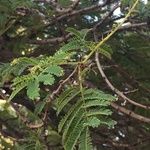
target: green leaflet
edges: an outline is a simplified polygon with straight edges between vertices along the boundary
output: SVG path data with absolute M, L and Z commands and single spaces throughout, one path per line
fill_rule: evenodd
M 108 126 L 108 128 L 113 128 L 114 126 L 115 124 L 116 126 L 116 121 L 112 120 L 111 118 L 105 117 L 99 117 L 100 123 L 100 124 Z
M 86 123 L 84 123 L 84 126 L 92 127 L 95 128 L 99 126 L 100 125 L 106 125 L 110 128 L 115 127 L 113 126 L 117 123 L 115 121 L 109 118 L 103 117 L 97 117 L 99 118 L 95 117 L 90 117 L 88 118 Z
M 61 50 L 61 47 L 60 50 L 55 53 L 52 60 L 49 60 L 54 64 L 60 64 L 67 63 L 67 60 L 71 61 L 71 57 L 75 55 L 76 53 L 77 52 L 72 52 L 68 50 Z
M 61 103 L 60 104 L 57 110 L 59 111 L 57 111 L 58 113 L 61 112 L 62 109 L 75 97 L 81 92 L 79 91 L 75 92 L 76 91 L 71 91 L 73 92 L 70 96 L 69 94 L 69 97 L 68 97 Z
M 83 122 L 81 121 L 82 122 L 78 122 L 75 126 L 73 130 L 69 136 L 68 139 L 64 144 L 64 146 L 65 150 L 73 150 L 76 144 L 76 143 L 80 136 L 83 129 Z
M 85 106 L 84 104 L 83 108 L 86 108 L 94 106 L 108 106 L 110 102 L 106 100 L 102 100 L 100 101 L 96 99 L 96 100 L 93 99 L 92 101 L 88 100 L 90 101 L 86 101 Z
M 72 133 L 75 127 L 77 126 L 80 121 L 84 121 L 83 116 L 84 118 L 84 110 L 82 109 L 78 111 L 73 117 L 73 119 L 69 120 L 66 125 L 66 126 L 63 131 L 62 142 L 65 143 L 66 143 L 67 140 L 70 140 L 69 137 Z
M 36 115 L 40 114 L 45 106 L 46 105 L 46 101 L 40 101 L 36 106 L 34 112 Z
M 70 96 L 71 93 L 73 93 L 73 91 L 76 89 L 73 87 L 72 88 L 69 88 L 66 90 L 61 94 L 61 97 L 58 97 L 56 106 L 57 106 L 57 111 L 60 105 L 67 97 Z M 58 112 L 58 111 L 57 112 Z M 59 114 L 59 113 L 58 113 Z
M 13 87 L 14 88 L 13 91 L 10 96 L 8 100 L 9 100 L 9 101 L 13 99 L 16 95 L 17 94 L 29 84 L 29 81 L 30 83 L 33 79 L 34 81 L 34 76 L 28 75 L 23 75 L 25 76 L 17 77 L 13 80 L 12 88 Z
M 97 52 L 98 52 L 108 58 L 111 59 L 111 55 L 113 54 L 112 48 L 107 44 L 104 43 L 104 44 L 100 46 L 97 50 Z M 95 47 L 97 43 L 93 43 L 94 47 Z
M 63 75 L 63 68 L 60 68 L 62 67 L 55 65 L 51 65 L 53 66 L 48 67 L 44 70 L 42 71 L 48 73 L 55 75 L 59 77 Z
M 80 33 L 80 31 L 79 31 L 74 28 L 68 27 L 66 31 L 67 31 L 74 34 L 77 38 L 82 39 L 82 37 Z
M 83 46 L 83 44 L 77 39 L 73 39 L 68 42 L 68 43 L 61 47 L 61 49 L 62 51 L 67 50 L 77 50 L 82 48 Z
M 39 87 L 39 83 L 36 79 L 34 80 L 33 80 L 30 82 L 29 83 L 27 86 L 27 94 L 29 98 L 33 100 L 41 95 L 39 95 L 39 89 L 40 91 Z
M 79 31 L 74 28 L 68 27 L 66 31 L 67 31 L 75 35 L 75 37 L 76 37 L 81 40 L 84 40 L 86 36 L 89 31 L 89 29 L 83 29 L 80 31 Z
M 72 107 L 67 113 L 61 120 L 59 123 L 58 127 L 58 131 L 61 132 L 62 131 L 64 126 L 66 122 L 71 122 L 71 118 L 72 120 L 74 115 L 75 117 L 75 113 L 77 113 L 79 111 L 80 107 L 81 104 L 82 106 L 82 102 L 80 101 L 79 101 L 73 106 Z
M 50 85 L 54 84 L 55 78 L 50 74 L 41 74 L 37 77 L 39 82 L 43 82 L 44 85 Z
M 100 115 L 104 115 L 108 116 L 112 114 L 112 111 L 110 109 L 102 108 L 97 109 L 99 108 L 97 108 L 93 109 L 95 108 L 91 109 L 87 112 L 86 117 L 95 116 Z
M 101 123 L 101 121 L 96 117 L 90 117 L 92 118 L 88 118 L 86 123 L 83 125 L 95 128 L 99 126 Z
M 62 140 L 64 144 L 67 138 L 68 140 L 68 135 L 69 135 L 71 131 L 72 133 L 72 131 L 76 125 L 76 124 L 82 120 L 83 120 L 84 114 L 84 113 L 83 109 L 78 108 L 80 109 L 76 110 L 78 111 L 74 113 L 72 117 L 72 119 L 71 117 L 69 121 L 68 119 L 64 127 L 62 139 Z
M 22 84 L 24 83 L 17 85 L 17 87 L 15 87 L 15 88 L 11 94 L 8 100 L 9 101 L 13 99 L 16 95 L 17 94 L 28 85 L 26 84 Z
M 111 54 L 107 51 L 105 49 L 99 48 L 98 51 L 99 53 L 110 59 L 111 59 Z
M 80 149 L 85 149 L 89 150 L 90 149 L 92 150 L 91 142 L 88 131 L 87 127 L 93 127 L 93 128 L 97 127 L 102 124 L 106 125 L 110 127 L 113 127 L 114 123 L 115 122 L 110 119 L 108 121 L 108 118 L 112 113 L 110 109 L 107 108 L 110 104 L 110 102 L 115 100 L 115 98 L 114 97 L 99 90 L 95 89 L 83 89 L 83 96 L 82 98 L 80 90 L 76 87 L 77 88 L 70 88 L 65 91 L 61 94 L 60 94 L 58 99 L 57 100 L 57 114 L 61 115 L 60 114 L 64 109 L 66 113 L 65 115 L 61 120 L 58 127 L 58 131 L 62 133 L 62 142 L 65 149 L 66 150 L 72 150 L 77 143 L 78 139 L 80 144 Z M 71 105 L 68 105 L 70 102 L 72 107 L 67 107 Z
M 84 97 L 85 101 L 88 100 L 95 99 L 96 101 L 96 99 L 104 101 L 104 100 L 108 100 L 106 101 L 110 102 L 115 100 L 115 97 L 109 94 L 104 93 L 104 92 L 97 89 L 86 89 L 84 92 Z
M 93 150 L 93 148 L 90 135 L 89 132 L 89 128 L 88 127 L 86 128 L 82 131 L 82 133 L 80 137 L 79 150 Z
M 22 58 L 17 58 L 12 61 L 11 64 L 13 65 L 17 65 L 21 63 L 30 65 L 35 66 L 33 65 L 38 65 L 38 60 L 35 58 L 21 57 Z

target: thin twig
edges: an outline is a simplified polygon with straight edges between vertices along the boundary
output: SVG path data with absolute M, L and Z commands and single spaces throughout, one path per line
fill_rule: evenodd
M 113 13 L 119 6 L 118 4 L 116 5 L 115 5 L 109 13 L 105 16 L 103 17 L 105 18 L 99 19 L 101 20 L 97 22 L 92 29 L 92 31 L 94 31 L 104 23 Z
M 129 83 L 131 83 L 137 87 L 138 87 L 143 90 L 147 92 L 148 93 L 150 93 L 150 89 L 147 88 L 140 84 L 134 77 L 129 74 L 128 73 L 126 70 L 119 65 L 118 64 L 116 65 L 115 61 L 112 59 L 110 60 L 113 65 L 113 66 L 117 71 L 118 72 L 127 79 Z
M 123 24 L 128 18 L 131 14 L 135 8 L 139 1 L 140 0 L 136 0 L 136 1 L 131 8 L 131 10 L 130 8 L 126 16 L 124 17 L 122 22 L 121 22 L 113 29 L 111 31 L 105 38 L 98 42 L 98 39 L 97 41 L 98 43 L 93 49 L 87 56 L 83 61 L 83 63 L 86 63 L 89 58 L 95 53 L 95 51 L 107 41 L 119 30 L 117 29 L 121 29 L 120 28 Z
M 123 93 L 113 86 L 111 82 L 109 81 L 102 68 L 99 60 L 99 55 L 97 52 L 95 55 L 95 60 L 99 71 L 102 77 L 107 84 L 109 88 L 113 91 L 124 100 L 136 106 L 146 109 L 150 109 L 150 106 L 146 106 L 142 104 L 136 102 L 130 99 L 123 94 Z
M 44 115 L 43 120 L 46 120 L 48 112 L 49 107 L 51 100 L 53 100 L 55 95 L 57 95 L 61 89 L 63 85 L 67 82 L 68 82 L 69 79 L 73 76 L 77 69 L 77 67 L 75 67 L 75 68 L 71 74 L 64 80 L 61 82 L 60 83 L 60 84 L 57 89 L 53 91 L 51 95 L 48 97 L 46 109 Z
M 106 1 L 102 4 L 93 5 L 85 8 L 84 8 L 77 10 L 72 11 L 64 14 L 60 16 L 57 16 L 51 19 L 49 23 L 46 25 L 48 26 L 52 25 L 57 22 L 65 18 L 75 16 L 77 15 L 84 14 L 91 11 L 95 11 L 100 8 L 104 7 L 107 3 L 107 1 Z
M 52 100 L 53 99 L 55 95 L 59 92 L 63 85 L 74 75 L 77 69 L 77 66 L 73 71 L 66 79 L 61 82 L 60 83 L 60 84 L 56 90 L 54 91 L 53 92 L 51 95 Z

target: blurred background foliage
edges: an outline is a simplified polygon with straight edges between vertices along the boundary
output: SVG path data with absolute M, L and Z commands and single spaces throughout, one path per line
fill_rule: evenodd
M 19 74 L 23 66 L 20 66 L 20 70 L 11 70 L 10 62 L 17 58 L 25 56 L 30 57 L 36 57 L 44 55 L 53 55 L 58 49 L 60 47 L 68 42 L 68 38 L 63 38 L 69 33 L 65 30 L 69 27 L 72 27 L 78 30 L 85 29 L 90 29 L 104 18 L 112 9 L 115 5 L 120 4 L 118 11 L 109 15 L 109 16 L 96 30 L 100 40 L 124 17 L 135 0 L 108 0 L 104 6 L 98 7 L 100 5 L 106 1 L 100 0 L 81 0 L 73 10 L 66 12 L 59 12 L 54 9 L 54 7 L 49 0 L 0 0 L 0 86 L 1 92 L 7 96 L 11 93 L 11 89 L 10 84 L 13 77 Z M 149 98 L 150 100 L 150 13 L 150 1 L 145 2 L 140 1 L 138 5 L 123 27 L 128 27 L 118 31 L 106 44 L 109 46 L 112 52 L 112 59 L 110 60 L 104 57 L 101 58 L 104 70 L 107 76 L 115 86 L 123 92 L 127 92 L 129 97 L 145 105 L 150 105 Z M 31 101 L 23 91 L 15 97 L 12 102 L 21 114 L 18 116 L 13 108 L 8 107 L 6 108 L 3 107 L 4 101 L 1 94 L 0 99 L 0 149 L 24 150 L 29 149 L 41 150 L 48 149 L 53 150 L 62 149 L 61 144 L 61 136 L 57 133 L 58 117 L 57 119 L 55 111 L 52 107 L 49 111 L 48 120 L 43 127 L 33 127 L 32 125 L 37 126 L 41 124 L 42 120 L 42 116 L 45 109 L 46 101 L 45 95 L 49 94 L 60 84 L 58 83 L 50 88 L 41 86 L 42 100 Z M 114 111 L 112 118 L 118 122 L 114 129 L 109 130 L 103 126 L 93 132 L 93 143 L 97 149 L 105 150 L 109 149 L 116 150 L 149 150 L 150 144 L 150 133 L 149 135 L 150 126 L 147 124 L 139 122 L 130 117 Z M 104 91 L 114 94 L 108 87 L 97 72 L 97 68 L 94 64 L 88 73 L 86 78 L 88 82 L 93 84 Z M 149 110 L 142 109 L 132 105 L 118 102 L 121 105 L 137 113 L 147 117 L 150 116 Z M 70 7 L 74 2 L 70 0 L 58 0 L 57 2 L 61 8 L 66 9 Z M 88 41 L 94 41 L 93 35 L 90 31 L 87 36 Z M 72 68 L 66 68 L 67 75 Z M 64 39 L 61 41 L 54 38 L 59 38 Z M 90 58 L 93 63 L 95 58 Z M 97 7 L 90 9 L 93 5 Z M 88 7 L 90 10 L 85 11 Z

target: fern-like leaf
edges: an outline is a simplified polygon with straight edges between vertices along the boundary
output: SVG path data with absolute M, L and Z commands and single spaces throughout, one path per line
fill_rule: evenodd
M 80 31 L 79 31 L 74 28 L 68 27 L 66 31 L 67 31 L 75 35 L 77 38 L 82 39 L 82 37 L 80 33 Z
M 27 94 L 29 98 L 34 100 L 36 98 L 41 95 L 39 95 L 39 89 L 40 91 L 39 86 L 39 82 L 35 79 L 36 80 L 32 80 L 27 86 Z
M 111 54 L 109 52 L 102 48 L 99 48 L 98 51 L 99 53 L 110 59 L 111 59 Z
M 94 128 L 99 126 L 100 125 L 108 125 L 109 127 L 113 126 L 113 120 L 111 123 L 111 120 L 104 119 L 112 114 L 111 110 L 107 108 L 110 104 L 110 102 L 115 100 L 116 99 L 112 96 L 108 94 L 106 94 L 101 91 L 94 89 L 83 89 L 83 95 L 81 95 L 81 91 L 77 87 L 75 88 L 72 87 L 63 92 L 63 94 L 60 94 L 59 98 L 57 100 L 57 105 L 56 103 L 57 110 L 57 114 L 60 114 L 64 109 L 66 113 L 66 114 L 62 119 L 59 124 L 58 129 L 58 131 L 62 133 L 62 141 L 63 145 L 66 150 L 71 150 L 76 146 L 78 139 L 80 144 L 80 149 L 84 148 L 85 149 L 90 149 L 92 150 L 91 145 L 89 134 L 88 127 L 92 127 Z M 72 103 L 76 103 L 73 106 Z
M 84 104 L 83 108 L 88 108 L 94 106 L 108 106 L 110 102 L 106 100 L 103 100 L 103 99 L 100 101 L 96 99 L 96 100 L 93 99 L 92 101 L 88 100 L 90 101 L 86 101 L 85 106 Z
M 62 67 L 55 65 L 51 65 L 53 66 L 48 67 L 44 70 L 42 71 L 44 72 L 55 75 L 59 77 L 63 75 L 63 68 L 60 68 Z
M 81 137 L 80 135 L 80 139 L 79 150 L 93 150 L 92 142 L 91 141 L 91 137 L 90 136 L 88 127 L 86 127 L 82 132 Z
M 75 39 L 70 40 L 68 43 L 61 47 L 61 49 L 62 51 L 67 50 L 68 51 L 73 50 L 77 50 L 82 48 L 83 46 L 83 45 L 79 40 L 74 38 Z
M 12 88 L 13 86 L 13 91 L 10 96 L 9 99 L 9 101 L 15 97 L 16 95 L 17 94 L 23 89 L 33 80 L 34 80 L 34 76 L 33 76 L 29 74 L 30 75 L 26 75 L 19 77 L 15 78 L 13 81 Z
M 73 98 L 79 94 L 79 93 L 78 89 L 74 88 L 70 88 L 64 92 L 61 96 L 61 98 L 60 96 L 57 100 L 57 116 L 61 111 Z
M 88 118 L 85 124 L 84 125 L 84 126 L 91 127 L 95 128 L 99 126 L 101 123 L 100 119 L 99 119 L 96 117 L 88 117 Z
M 44 85 L 50 85 L 54 84 L 55 78 L 50 74 L 41 74 L 37 77 L 39 82 L 43 82 Z
M 14 96 L 24 88 L 26 87 L 27 89 L 27 96 L 28 94 L 29 98 L 34 99 L 39 96 L 39 90 L 40 92 L 39 85 L 41 83 L 43 83 L 45 85 L 53 85 L 55 81 L 55 77 L 59 77 L 63 75 L 63 68 L 59 66 L 67 62 L 69 58 L 73 56 L 74 52 L 71 52 L 59 50 L 54 55 L 54 56 L 45 57 L 31 58 L 23 57 L 16 59 L 14 59 L 9 65 L 10 69 L 9 70 L 11 75 L 13 71 L 16 71 L 19 73 L 15 74 L 18 76 L 13 80 L 13 84 L 12 85 L 14 90 L 13 91 L 9 99 L 11 100 Z M 26 75 L 21 75 L 22 73 L 26 73 Z M 8 66 L 3 72 L 7 70 Z M 22 70 L 19 72 L 17 70 Z M 19 68 L 22 67 L 21 69 Z M 36 83 L 35 81 L 36 78 Z M 33 87 L 33 92 L 32 90 Z
M 65 142 L 68 138 L 68 137 L 72 132 L 72 131 L 76 125 L 76 124 L 82 120 L 83 122 L 84 113 L 83 109 L 79 109 L 77 113 L 76 111 L 75 113 L 71 119 L 67 121 L 67 123 L 63 131 L 63 133 L 62 140 L 64 144 Z
M 81 121 L 82 122 L 78 122 L 74 127 L 74 128 L 68 137 L 64 144 L 64 146 L 65 150 L 73 150 L 76 144 L 76 143 L 80 136 L 82 132 L 83 128 L 83 122 Z
M 79 31 L 74 28 L 72 28 L 68 27 L 67 30 L 69 32 L 75 35 L 75 37 L 76 37 L 81 40 L 84 40 L 87 34 L 90 30 L 88 29 L 83 29 L 80 31 Z
M 91 109 L 87 112 L 86 117 L 95 116 L 100 115 L 104 115 L 108 116 L 112 114 L 112 111 L 110 109 L 102 108 L 97 109 L 99 108 L 93 108 Z
M 67 121 L 68 123 L 69 121 L 69 119 L 71 123 L 71 118 L 72 120 L 74 115 L 75 117 L 75 113 L 77 113 L 79 111 L 80 107 L 82 104 L 82 103 L 83 102 L 79 101 L 73 106 L 72 107 L 67 113 L 61 120 L 59 123 L 58 127 L 58 131 L 61 132 L 63 129 Z

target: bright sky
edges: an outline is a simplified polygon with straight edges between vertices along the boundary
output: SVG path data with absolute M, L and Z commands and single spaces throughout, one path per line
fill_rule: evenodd
M 120 7 L 116 9 L 113 14 L 117 16 L 121 14 Z M 144 4 L 147 4 L 148 2 L 148 0 L 140 0 L 144 2 Z

